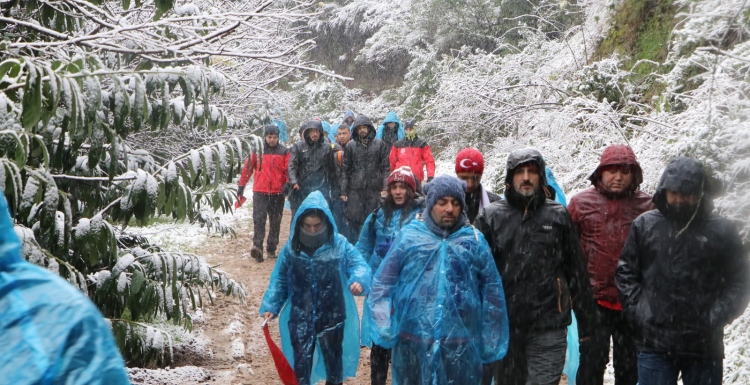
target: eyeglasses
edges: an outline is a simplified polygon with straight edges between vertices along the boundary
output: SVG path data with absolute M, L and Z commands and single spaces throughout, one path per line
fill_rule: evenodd
M 623 175 L 629 175 L 632 171 L 633 167 L 630 165 L 607 165 L 600 168 L 601 172 L 618 173 L 618 172 Z

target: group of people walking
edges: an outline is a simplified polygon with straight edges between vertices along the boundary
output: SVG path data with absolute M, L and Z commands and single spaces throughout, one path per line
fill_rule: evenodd
M 301 384 L 339 384 L 356 374 L 360 346 L 371 346 L 371 384 L 385 384 L 389 369 L 394 384 L 559 384 L 565 362 L 572 312 L 577 320 L 581 359 L 576 384 L 602 384 L 612 341 L 616 385 L 674 385 L 681 374 L 684 385 L 722 383 L 723 328 L 743 312 L 750 298 L 750 266 L 738 232 L 731 222 L 712 212 L 714 190 L 704 166 L 697 160 L 678 156 L 667 165 L 653 197 L 640 190 L 644 175 L 633 151 L 624 144 L 606 148 L 590 178 L 592 187 L 573 196 L 567 208 L 539 150 L 519 149 L 508 155 L 503 196 L 498 196 L 481 185 L 485 159 L 477 149 L 467 148 L 456 154 L 455 175 L 434 176 L 434 161 L 427 144 L 416 136 L 413 119 L 403 126 L 393 113 L 388 115 L 378 131 L 367 116 L 359 115 L 339 126 L 335 144 L 326 142 L 320 121 L 309 121 L 300 128 L 301 140 L 293 145 L 287 160 L 293 217 L 289 240 L 280 252 L 259 313 L 267 319 L 281 316 L 280 328 L 286 354 Z M 361 325 L 353 297 L 357 294 L 366 296 Z M 272 230 L 266 253 L 273 256 L 278 242 L 278 231 Z M 262 230 L 256 221 L 255 250 L 262 248 Z M 267 156 L 273 168 L 277 151 L 264 151 L 263 173 Z

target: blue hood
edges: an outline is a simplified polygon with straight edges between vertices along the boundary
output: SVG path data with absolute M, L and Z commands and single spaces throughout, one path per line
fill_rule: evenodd
M 7 202 L 3 193 L 0 190 L 0 268 L 13 264 L 22 260 L 20 253 L 21 243 L 14 231 Z
M 322 194 L 318 191 L 312 191 L 304 200 L 297 211 L 293 219 L 291 226 L 292 233 L 290 241 L 294 241 L 294 237 L 296 236 L 297 222 L 303 213 L 309 210 L 318 209 L 324 212 L 328 220 L 332 230 L 331 234 L 338 234 L 338 230 L 334 219 L 327 202 Z M 335 240 L 335 237 L 331 238 Z
M 395 122 L 397 125 L 397 132 L 398 132 L 397 136 L 398 140 L 404 139 L 405 133 L 403 125 L 397 116 L 395 112 L 390 111 L 385 118 L 378 128 L 376 134 L 376 138 L 382 140 L 385 124 L 392 122 Z

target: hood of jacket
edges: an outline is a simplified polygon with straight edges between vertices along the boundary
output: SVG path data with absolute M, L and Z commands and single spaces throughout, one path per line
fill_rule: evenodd
M 695 159 L 684 157 L 676 157 L 668 163 L 655 192 L 652 199 L 654 204 L 660 212 L 664 213 L 667 205 L 666 192 L 668 190 L 674 191 L 689 195 L 702 195 L 699 205 L 699 211 L 697 216 L 707 215 L 713 211 L 713 199 L 711 187 L 710 178 L 701 162 Z
M 311 120 L 301 126 L 300 131 L 302 133 L 305 140 L 309 145 L 313 145 L 313 143 L 309 136 L 309 130 L 316 129 L 320 131 L 320 136 L 317 142 L 321 145 L 325 143 L 325 138 L 327 134 L 323 127 L 322 122 L 317 120 Z
M 405 136 L 404 126 L 398 118 L 395 112 L 390 111 L 377 129 L 376 138 L 383 139 L 383 137 L 386 123 L 396 123 L 397 136 L 397 140 L 402 140 Z
M 352 118 L 356 118 L 356 117 L 353 111 L 349 110 L 347 110 L 343 117 L 343 121 L 346 121 L 347 118 L 351 116 Z
M 632 184 L 628 190 L 631 194 L 637 190 L 643 181 L 643 175 L 641 167 L 636 158 L 635 154 L 631 148 L 625 145 L 611 145 L 604 150 L 600 158 L 600 161 L 596 169 L 590 174 L 588 178 L 597 189 L 601 189 L 598 185 L 601 180 L 601 169 L 606 166 L 613 165 L 630 165 L 633 169 L 634 175 L 634 179 Z
M 372 139 L 376 137 L 375 129 L 373 124 L 369 117 L 363 114 L 361 114 L 356 117 L 352 126 L 352 139 L 360 143 L 361 139 L 357 130 L 357 127 L 364 125 L 368 127 L 368 132 L 367 137 L 372 144 Z
M 546 169 L 546 164 L 541 153 L 537 149 L 529 148 L 515 151 L 510 154 L 507 160 L 506 167 L 506 175 L 505 182 L 506 186 L 504 194 L 509 203 L 518 208 L 522 208 L 526 205 L 522 202 L 523 198 L 512 188 L 514 171 L 519 166 L 528 162 L 533 162 L 537 164 L 540 170 L 539 181 L 540 188 L 535 192 L 534 200 L 527 208 L 533 210 L 543 205 L 547 198 L 554 200 L 556 199 L 556 193 L 554 189 L 548 185 L 546 173 L 540 171 Z
M 327 202 L 321 192 L 317 191 L 314 191 L 308 195 L 301 204 L 292 221 L 291 228 L 293 230 L 290 241 L 291 241 L 294 249 L 298 249 L 298 221 L 306 211 L 318 209 L 322 211 L 325 215 L 328 221 L 330 237 L 329 242 L 333 242 L 338 231 L 336 224 Z
M 20 241 L 14 230 L 10 215 L 7 200 L 0 190 L 0 272 L 7 266 L 21 261 L 20 251 L 21 245 Z

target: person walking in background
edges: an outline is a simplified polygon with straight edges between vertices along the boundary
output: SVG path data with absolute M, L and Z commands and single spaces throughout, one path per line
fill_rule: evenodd
M 481 184 L 481 180 L 484 169 L 484 159 L 482 154 L 477 149 L 471 148 L 467 148 L 462 150 L 457 154 L 455 162 L 455 172 L 458 178 L 466 183 L 465 199 L 467 216 L 470 222 L 474 222 L 481 209 L 490 205 L 490 203 L 500 200 L 501 197 L 485 189 Z
M 406 226 L 397 236 L 373 278 L 372 289 L 366 303 L 372 315 L 371 334 L 375 345 L 392 349 L 392 376 L 394 385 L 421 385 L 480 384 L 487 364 L 499 360 L 505 355 L 508 345 L 508 327 L 502 283 L 485 238 L 467 222 L 464 210 L 464 183 L 453 176 L 438 176 L 430 183 L 425 185 L 426 207 L 420 217 Z
M 344 152 L 343 173 L 341 180 L 341 199 L 347 203 L 345 212 L 346 218 L 352 230 L 348 239 L 351 243 L 356 243 L 366 217 L 379 205 L 381 194 L 385 195 L 386 185 L 386 180 L 389 174 L 388 149 L 385 143 L 375 137 L 375 130 L 370 120 L 367 116 L 360 114 L 355 120 L 352 140 L 347 144 Z
M 588 385 L 602 385 L 610 351 L 610 338 L 613 342 L 613 364 L 615 372 L 615 385 L 635 385 L 638 381 L 635 335 L 623 314 L 614 279 L 618 261 L 633 221 L 640 215 L 653 208 L 651 196 L 638 189 L 644 178 L 641 168 L 632 149 L 624 145 L 611 145 L 603 151 L 599 164 L 590 177 L 592 187 L 574 196 L 570 201 L 568 209 L 579 234 L 595 299 L 597 303 L 595 316 L 591 325 L 592 333 L 585 350 L 581 351 L 580 364 L 577 376 L 577 384 Z
M 368 216 L 356 246 L 373 271 L 377 270 L 396 236 L 404 226 L 410 223 L 423 208 L 424 200 L 416 195 L 416 178 L 408 167 L 402 167 L 392 172 L 389 176 L 387 182 L 387 194 L 381 207 Z M 390 361 L 390 350 L 373 344 L 370 335 L 370 328 L 371 318 L 369 308 L 365 306 L 363 310 L 361 345 L 371 347 L 370 363 L 371 369 L 371 385 L 385 385 Z
M 254 173 L 256 175 L 253 184 L 253 246 L 251 250 L 251 256 L 258 262 L 263 262 L 263 243 L 265 236 L 266 219 L 268 218 L 270 223 L 266 251 L 268 257 L 275 258 L 277 246 L 279 242 L 280 226 L 283 213 L 284 199 L 283 189 L 288 180 L 288 166 L 290 155 L 289 151 L 283 144 L 279 143 L 279 128 L 274 125 L 265 125 L 264 130 L 264 142 L 261 160 L 254 151 L 246 160 L 242 169 L 237 191 L 239 208 L 245 200 L 244 193 L 246 185 Z
M 289 138 L 287 130 L 287 126 L 284 121 L 282 109 L 279 107 L 274 108 L 274 114 L 275 116 L 270 124 L 278 126 L 279 131 L 278 138 L 281 143 L 289 143 Z
M 337 232 L 335 223 L 325 199 L 320 192 L 314 191 L 303 201 L 292 221 L 290 238 L 280 253 L 259 310 L 261 316 L 268 320 L 280 316 L 280 331 L 284 354 L 292 365 L 300 385 L 316 384 L 320 379 L 325 379 L 327 385 L 342 384 L 346 377 L 355 377 L 359 358 L 359 329 L 357 308 L 352 295 L 363 295 L 368 293 L 371 280 L 371 271 L 355 247 Z M 316 351 L 322 359 L 325 374 L 321 378 L 316 374 L 322 372 L 313 367 L 321 362 L 313 362 Z
M 352 230 L 346 220 L 345 213 L 346 203 L 341 198 L 340 180 L 336 179 L 336 191 L 332 191 L 332 198 L 331 210 L 338 228 L 339 233 L 343 235 L 348 239 L 352 239 L 359 234 L 349 234 Z M 348 124 L 343 123 L 338 126 L 336 138 L 336 154 L 335 165 L 337 169 L 337 175 L 343 175 L 343 150 L 350 140 L 351 134 Z
M 657 209 L 644 213 L 633 222 L 615 273 L 615 282 L 619 292 L 624 314 L 635 331 L 638 354 L 638 384 L 643 385 L 676 385 L 680 374 L 684 385 L 722 384 L 724 348 L 724 328 L 743 313 L 750 299 L 750 265 L 747 252 L 736 227 L 731 221 L 713 212 L 714 186 L 702 163 L 692 158 L 678 157 L 671 160 L 664 171 L 652 200 Z
M 289 181 L 292 187 L 289 199 L 293 217 L 301 203 L 312 191 L 320 191 L 326 199 L 330 200 L 332 187 L 338 177 L 335 164 L 337 156 L 335 145 L 325 142 L 325 133 L 319 120 L 311 120 L 301 126 L 300 131 L 302 139 L 294 144 L 291 149 L 288 169 Z
M 429 182 L 435 177 L 435 162 L 429 146 L 424 140 L 418 137 L 416 126 L 416 119 L 411 119 L 405 123 L 404 129 L 405 133 L 405 138 L 396 142 L 390 152 L 389 160 L 391 171 L 401 167 L 406 166 L 411 169 L 418 181 Z M 425 181 L 425 166 L 427 170 Z
M 496 267 L 502 276 L 507 303 L 510 328 L 510 343 L 507 356 L 493 365 L 495 384 L 523 385 L 529 383 L 543 385 L 559 384 L 564 365 L 567 345 L 566 327 L 571 323 L 571 308 L 575 310 L 579 328 L 579 336 L 584 345 L 589 338 L 594 303 L 579 238 L 572 220 L 565 207 L 554 201 L 554 190 L 547 186 L 542 155 L 535 149 L 523 149 L 511 153 L 507 159 L 505 199 L 483 208 L 475 221 L 475 225 L 488 241 L 493 254 Z
M 353 125 L 355 118 L 355 114 L 352 110 L 347 110 L 345 114 L 344 113 L 343 122 L 340 124 L 345 124 L 349 127 L 350 131 L 353 129 Z
M 387 150 L 387 155 L 389 155 L 392 147 L 397 141 L 404 139 L 405 135 L 405 132 L 402 124 L 394 111 L 390 111 L 377 129 L 376 138 L 381 140 L 386 144 Z
M 113 337 L 111 328 L 96 307 L 80 290 L 48 270 L 32 264 L 23 259 L 20 253 L 21 242 L 16 235 L 5 196 L 0 190 L 0 302 L 2 317 L 0 325 L 3 347 L 0 357 L 0 383 L 10 384 L 130 385 L 123 360 Z

